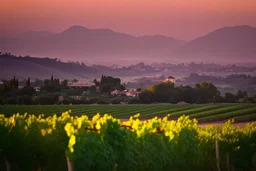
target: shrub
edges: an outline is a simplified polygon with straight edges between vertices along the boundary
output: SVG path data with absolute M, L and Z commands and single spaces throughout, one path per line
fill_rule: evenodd
M 65 104 L 84 104 L 84 101 L 82 100 L 75 99 L 69 98 L 68 99 L 64 99 L 62 103 Z
M 32 98 L 28 95 L 23 95 L 25 96 L 20 96 L 16 99 L 18 99 L 18 104 L 23 105 L 23 104 L 26 105 L 31 105 L 32 103 Z
M 56 99 L 52 96 L 47 95 L 43 95 L 39 97 L 39 103 L 42 105 L 51 105 L 57 103 Z
M 128 103 L 129 104 L 140 104 L 142 102 L 140 100 L 136 98 L 133 98 L 129 100 Z
M 110 100 L 110 103 L 113 104 L 120 104 L 122 100 L 123 99 L 118 98 L 114 98 Z
M 99 104 L 110 104 L 110 102 L 106 100 L 102 99 L 101 99 L 96 103 Z
M 13 105 L 18 104 L 17 99 L 18 98 L 12 97 L 8 98 L 7 98 L 5 102 L 7 103 L 5 104 L 9 104 Z
M 0 96 L 0 105 L 3 105 L 4 103 L 3 97 L 2 99 Z

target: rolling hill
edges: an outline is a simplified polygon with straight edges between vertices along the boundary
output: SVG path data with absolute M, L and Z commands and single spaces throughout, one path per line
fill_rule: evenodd
M 15 76 L 20 79 L 23 79 L 29 77 L 32 79 L 36 79 L 37 78 L 41 79 L 50 78 L 52 74 L 53 75 L 58 78 L 61 79 L 85 79 L 91 76 L 99 76 L 100 74 L 97 69 L 94 68 L 83 64 L 80 64 L 72 62 L 62 62 L 57 59 L 46 58 L 24 57 L 7 56 L 1 55 L 0 58 L 0 66 L 1 70 L 0 74 L 0 78 L 8 79 L 13 77 L 14 76 Z

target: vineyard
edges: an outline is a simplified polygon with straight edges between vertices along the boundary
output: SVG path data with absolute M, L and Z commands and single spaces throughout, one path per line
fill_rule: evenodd
M 90 118 L 94 115 L 98 113 L 102 114 L 109 114 L 119 119 L 127 119 L 131 116 L 135 114 L 140 113 L 140 119 L 148 119 L 152 118 L 156 116 L 161 117 L 165 116 L 170 113 L 170 119 L 176 119 L 183 115 L 190 116 L 190 118 L 195 118 L 201 123 L 213 122 L 218 121 L 226 121 L 230 119 L 234 119 L 236 123 L 237 122 L 256 121 L 256 104 L 216 104 L 196 105 L 192 104 L 186 105 L 156 104 L 151 104 L 149 105 L 48 105 L 44 106 L 38 105 L 33 106 L 17 105 L 18 106 L 10 105 L 0 106 L 0 113 L 10 116 L 16 113 L 25 114 L 26 112 L 37 115 L 44 113 L 47 116 L 55 114 L 59 117 L 63 111 L 72 110 L 72 115 L 76 116 L 80 116 L 84 114 Z
M 187 116 L 179 116 L 182 111 L 187 111 L 190 116 L 195 116 L 193 110 L 205 118 L 220 114 L 224 118 L 230 114 L 239 115 L 235 112 L 240 110 L 240 114 L 246 114 L 245 111 L 255 111 L 255 107 L 250 105 L 246 106 L 220 106 L 210 105 L 194 108 L 191 106 L 176 106 L 171 109 L 166 108 L 163 110 L 158 109 L 162 116 L 172 110 L 176 112 L 174 117 L 178 117 L 177 121 L 170 119 L 171 114 L 161 118 L 156 117 L 149 120 L 141 120 L 139 114 L 132 116 L 123 122 L 107 114 L 103 115 L 96 114 L 89 119 L 86 115 L 74 116 L 73 111 L 70 110 L 59 115 L 50 115 L 52 111 L 46 114 L 32 115 L 27 114 L 23 115 L 18 114 L 6 116 L 0 114 L 0 170 L 14 171 L 18 170 L 31 171 L 39 170 L 44 171 L 65 171 L 104 170 L 121 171 L 148 170 L 152 171 L 165 170 L 177 170 L 181 171 L 196 170 L 243 170 L 256 169 L 255 165 L 256 139 L 256 123 L 252 123 L 248 124 L 244 127 L 239 127 L 233 126 L 233 121 L 229 121 L 220 126 L 215 126 L 211 125 L 204 127 L 198 127 L 198 121 Z M 145 111 L 144 118 L 152 116 L 157 110 L 148 116 L 146 111 L 147 107 L 144 106 Z M 137 109 L 130 106 L 134 113 L 139 109 L 143 109 L 136 105 Z M 206 107 L 210 112 L 206 114 Z M 56 106 L 56 110 L 62 107 Z M 94 106 L 90 106 L 91 110 Z

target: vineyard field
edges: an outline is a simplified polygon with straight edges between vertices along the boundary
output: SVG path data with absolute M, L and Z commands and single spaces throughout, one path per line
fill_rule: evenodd
M 34 170 L 49 171 L 82 171 L 87 170 L 92 171 L 96 170 L 101 171 L 105 170 L 118 171 L 148 170 L 152 171 L 165 170 L 177 170 L 181 171 L 196 170 L 226 171 L 245 170 L 256 170 L 256 122 L 247 123 L 244 127 L 238 127 L 233 124 L 233 120 L 230 120 L 221 125 L 216 126 L 212 125 L 208 125 L 204 127 L 199 127 L 197 119 L 191 119 L 187 116 L 181 116 L 175 120 L 169 120 L 169 115 L 161 118 L 156 117 L 146 120 L 141 120 L 139 114 L 132 116 L 124 122 L 107 114 L 102 115 L 96 114 L 89 119 L 87 115 L 74 116 L 71 110 L 62 113 L 60 116 L 55 115 L 47 116 L 41 113 L 37 116 L 29 114 L 20 115 L 16 114 L 7 117 L 0 114 L 0 170 L 15 171 L 23 170 L 30 171 Z M 253 111 L 255 107 L 248 106 L 240 111 Z M 213 108 L 206 106 L 201 109 L 194 109 L 198 112 Z M 229 111 L 224 117 L 228 116 L 234 112 Z M 185 110 L 191 112 L 191 108 Z M 219 151 L 217 156 L 215 151 Z M 176 117 L 180 114 L 177 112 Z
M 256 104 L 193 104 L 183 105 L 161 104 L 139 104 L 137 105 L 32 105 L 28 106 L 24 105 L 10 105 L 0 106 L 0 113 L 6 116 L 10 116 L 16 113 L 22 114 L 26 113 L 38 115 L 43 113 L 47 116 L 50 116 L 54 114 L 61 115 L 62 112 L 70 110 L 72 111 L 72 115 L 77 116 L 86 115 L 90 118 L 97 113 L 102 114 L 108 114 L 119 119 L 127 119 L 131 116 L 135 114 L 140 113 L 140 119 L 148 119 L 152 118 L 156 116 L 161 117 L 165 116 L 170 113 L 170 119 L 176 119 L 183 115 L 189 116 L 192 120 L 194 118 L 198 119 L 199 123 L 216 122 L 224 122 L 230 119 L 234 118 L 235 122 L 241 122 L 256 121 Z

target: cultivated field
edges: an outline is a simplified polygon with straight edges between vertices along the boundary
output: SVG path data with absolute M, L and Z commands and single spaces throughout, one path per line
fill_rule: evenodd
M 239 122 L 256 121 L 256 104 L 209 104 L 197 105 L 193 104 L 185 105 L 159 104 L 150 104 L 148 105 L 45 105 L 26 106 L 24 105 L 10 105 L 0 106 L 0 113 L 9 116 L 15 113 L 19 113 L 22 114 L 26 113 L 38 115 L 39 114 L 51 115 L 55 114 L 59 115 L 65 111 L 71 110 L 73 115 L 79 116 L 83 114 L 87 115 L 90 119 L 94 115 L 98 113 L 102 114 L 109 114 L 119 119 L 127 119 L 131 116 L 135 114 L 140 113 L 140 119 L 147 119 L 155 117 L 155 116 L 162 117 L 170 113 L 170 118 L 175 119 L 183 115 L 188 115 L 191 119 L 194 118 L 198 119 L 199 123 L 204 123 L 223 122 L 228 120 L 234 118 L 235 122 Z
M 63 112 L 61 116 L 27 115 L 20 115 L 18 114 L 8 117 L 0 115 L 0 170 L 10 170 L 14 171 L 19 170 L 65 171 L 104 170 L 120 171 L 133 170 L 148 170 L 152 171 L 165 170 L 175 170 L 182 171 L 195 170 L 199 171 L 204 170 L 210 171 L 227 170 L 232 171 L 239 170 L 243 171 L 256 170 L 256 146 L 255 142 L 256 136 L 256 123 L 250 123 L 243 127 L 235 127 L 232 122 L 227 122 L 220 126 L 213 126 L 199 127 L 196 121 L 184 116 L 179 117 L 177 120 L 170 120 L 166 117 L 158 119 L 154 118 L 146 121 L 141 121 L 137 119 L 138 115 L 135 115 L 128 120 L 123 122 L 108 115 L 101 116 L 97 114 L 90 119 L 84 115 L 77 117 L 72 117 L 71 111 Z M 217 170 L 217 163 L 220 168 Z

